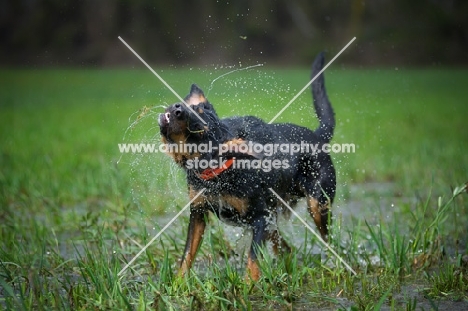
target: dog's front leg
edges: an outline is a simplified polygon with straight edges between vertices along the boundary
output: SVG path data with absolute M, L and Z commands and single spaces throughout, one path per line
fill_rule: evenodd
M 258 255 L 261 253 L 259 248 L 263 246 L 266 238 L 267 238 L 268 234 L 266 231 L 266 220 L 264 216 L 262 216 L 258 218 L 253 222 L 253 235 L 251 247 L 249 253 L 247 267 L 247 276 L 251 278 L 252 280 L 256 281 L 260 278 L 261 272 L 258 263 Z
M 201 243 L 206 225 L 206 221 L 205 219 L 206 213 L 203 209 L 191 207 L 190 215 L 190 219 L 185 248 L 180 267 L 179 272 L 179 276 L 184 276 L 191 267 L 197 251 Z

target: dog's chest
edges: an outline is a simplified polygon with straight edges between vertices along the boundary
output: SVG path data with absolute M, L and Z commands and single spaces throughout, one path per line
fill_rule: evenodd
M 248 225 L 249 221 L 248 213 L 249 203 L 246 198 L 240 198 L 235 196 L 229 195 L 220 195 L 210 198 L 210 199 L 213 212 L 217 215 L 220 220 L 228 224 L 236 226 L 243 226 Z

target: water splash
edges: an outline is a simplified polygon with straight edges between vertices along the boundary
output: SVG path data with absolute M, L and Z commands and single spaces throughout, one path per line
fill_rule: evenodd
M 130 125 L 127 128 L 124 133 L 123 140 L 125 140 L 127 135 L 128 131 L 132 129 L 139 123 L 146 118 L 156 114 L 158 114 L 159 113 L 152 110 L 158 108 L 166 109 L 166 106 L 161 105 L 157 105 L 157 106 L 150 107 L 144 106 L 130 115 L 129 120 Z M 139 114 L 133 122 L 131 120 L 138 112 Z
M 117 164 L 122 164 L 131 171 L 129 183 L 131 195 L 139 211 L 143 223 L 151 218 L 150 214 L 165 211 L 169 212 L 184 204 L 187 198 L 184 173 L 172 159 L 163 153 L 158 152 L 150 154 L 120 154 Z M 284 96 L 289 96 L 290 87 L 285 88 L 275 75 L 261 70 L 252 70 L 253 74 L 233 75 L 226 79 L 223 78 L 234 73 L 260 67 L 264 64 L 258 64 L 240 68 L 223 66 L 223 69 L 230 71 L 220 75 L 212 80 L 209 86 L 207 94 L 212 91 L 219 97 L 223 93 L 223 107 L 236 107 L 228 103 L 241 102 L 245 96 L 249 98 L 248 110 L 255 111 L 256 115 L 264 109 L 265 104 L 273 104 L 278 100 L 282 101 Z M 160 143 L 160 134 L 155 118 L 168 107 L 168 103 L 160 102 L 160 105 L 142 107 L 130 114 L 122 139 L 122 143 L 154 143 L 155 145 Z M 230 93 L 233 89 L 237 90 L 235 94 Z
M 128 134 L 132 130 L 140 123 L 144 120 L 155 115 L 159 115 L 159 112 L 153 110 L 160 108 L 165 109 L 166 107 L 162 105 L 158 105 L 156 106 L 150 107 L 144 106 L 131 114 L 128 119 L 129 125 L 124 132 L 122 139 L 122 142 L 126 142 Z M 121 161 L 123 156 L 122 152 L 119 158 L 116 162 L 117 166 Z M 155 127 L 151 127 L 151 128 L 147 130 L 147 132 L 155 130 L 157 128 Z M 155 137 L 159 134 L 155 134 L 151 139 L 151 140 L 155 139 Z M 138 115 L 133 122 L 132 120 L 137 113 Z M 142 136 L 146 138 L 146 133 Z M 154 132 L 158 133 L 158 131 Z
M 210 91 L 211 91 L 213 86 L 216 81 L 228 75 L 233 73 L 250 69 L 257 67 L 263 66 L 263 64 L 257 64 L 255 65 L 254 65 L 242 68 L 235 69 L 226 73 L 223 74 L 213 80 L 210 85 L 207 92 L 207 96 L 209 95 Z

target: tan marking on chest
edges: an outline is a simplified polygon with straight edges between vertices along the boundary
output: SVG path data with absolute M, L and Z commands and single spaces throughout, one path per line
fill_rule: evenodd
M 177 143 L 169 144 L 166 139 L 162 136 L 162 143 L 166 145 L 166 154 L 173 158 L 174 161 L 181 166 L 183 165 L 186 160 L 196 158 L 201 155 L 197 152 L 187 152 L 192 149 L 185 146 L 185 138 L 182 134 L 179 138 L 179 136 L 175 137 L 175 140 L 171 135 L 171 139 L 178 142 Z
M 221 201 L 227 205 L 235 209 L 241 216 L 246 214 L 248 210 L 248 200 L 244 198 L 239 198 L 234 196 L 228 195 L 224 195 L 222 196 L 221 197 Z

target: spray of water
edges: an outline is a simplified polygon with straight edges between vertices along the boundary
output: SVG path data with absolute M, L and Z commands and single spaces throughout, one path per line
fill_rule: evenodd
M 152 218 L 151 211 L 147 208 L 153 209 L 159 213 L 163 208 L 170 215 L 180 206 L 186 203 L 186 189 L 184 185 L 184 178 L 182 170 L 173 162 L 171 158 L 161 153 L 155 154 L 121 154 L 117 163 L 127 164 L 131 172 L 130 181 L 130 191 L 143 223 Z M 252 78 L 249 74 L 233 77 L 232 74 L 264 66 L 263 63 L 241 68 L 223 67 L 231 71 L 221 74 L 212 80 L 207 90 L 207 95 L 213 90 L 224 92 L 235 89 L 243 95 L 225 96 L 224 106 L 228 101 L 240 102 L 248 93 L 249 104 L 246 108 L 255 110 L 256 114 L 267 105 L 282 99 L 283 96 L 288 96 L 289 86 L 286 90 L 277 77 L 272 76 L 260 70 Z M 128 124 L 123 134 L 122 143 L 134 143 L 138 142 L 160 144 L 160 135 L 156 120 L 157 116 L 167 108 L 167 103 L 149 107 L 145 106 L 133 112 L 128 119 Z M 234 228 L 236 240 L 229 243 L 240 247 L 248 242 L 240 228 Z M 167 219 L 159 216 L 159 222 L 164 223 Z M 244 238 L 247 242 L 238 244 L 239 240 Z M 261 94 L 261 98 L 257 98 L 258 94 Z
M 213 86 L 216 81 L 228 75 L 233 73 L 250 69 L 261 66 L 263 66 L 263 64 L 256 64 L 258 65 L 247 66 L 249 67 L 240 68 L 230 71 L 219 76 L 212 81 L 209 87 L 207 92 L 207 96 L 208 96 L 210 91 L 211 91 Z

